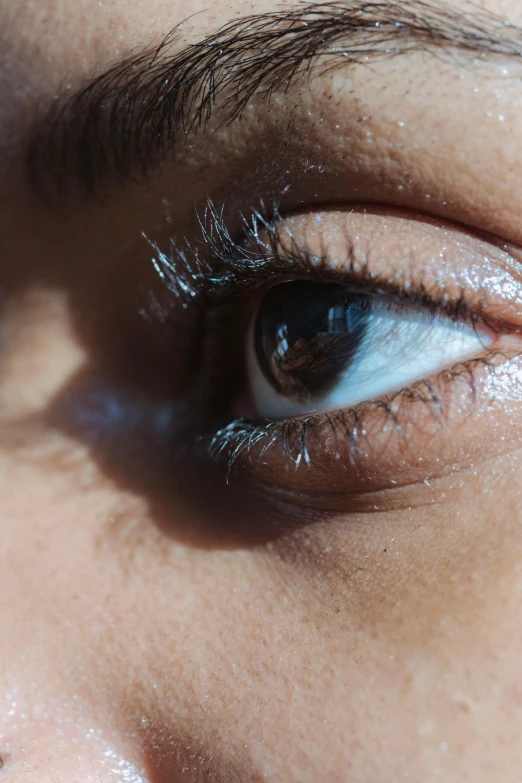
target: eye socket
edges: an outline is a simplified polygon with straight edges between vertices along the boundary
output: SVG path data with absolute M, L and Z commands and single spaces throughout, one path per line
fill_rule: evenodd
M 485 329 L 413 305 L 399 304 L 389 297 L 365 294 L 351 287 L 325 282 L 296 280 L 277 284 L 265 294 L 249 330 L 246 359 L 248 396 L 255 410 L 255 416 L 275 419 L 346 407 L 396 391 L 436 372 L 479 354 L 493 341 Z

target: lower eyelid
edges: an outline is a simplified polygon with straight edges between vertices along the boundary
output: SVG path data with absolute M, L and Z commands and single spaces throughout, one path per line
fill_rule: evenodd
M 498 415 L 503 400 L 489 396 L 487 389 L 496 373 L 511 362 L 521 369 L 522 345 L 513 343 L 513 337 L 509 345 L 494 348 L 481 357 L 465 362 L 430 379 L 421 381 L 384 399 L 367 401 L 347 410 L 335 411 L 294 419 L 260 423 L 237 421 L 214 436 L 210 449 L 212 457 L 226 463 L 230 476 L 236 474 L 266 488 L 269 493 L 288 500 L 297 497 L 302 504 L 327 510 L 329 504 L 358 495 L 423 482 L 453 469 L 486 457 L 499 448 L 496 439 L 481 437 L 482 427 L 488 432 L 501 426 Z M 513 417 L 508 426 L 511 438 L 515 426 Z M 522 408 L 518 414 L 522 423 Z

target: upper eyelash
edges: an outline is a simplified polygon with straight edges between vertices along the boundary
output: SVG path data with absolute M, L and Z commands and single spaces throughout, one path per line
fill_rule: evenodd
M 169 252 L 165 253 L 143 233 L 143 235 L 155 252 L 152 261 L 156 270 L 170 292 L 186 306 L 195 298 L 203 296 L 207 299 L 214 300 L 228 296 L 232 290 L 258 277 L 268 265 L 281 258 L 281 253 L 277 252 L 279 237 L 277 227 L 280 215 L 274 205 L 272 220 L 268 220 L 260 210 L 252 209 L 250 218 L 240 215 L 245 244 L 241 244 L 232 238 L 224 219 L 224 205 L 219 211 L 210 199 L 202 216 L 197 215 L 201 236 L 197 243 L 184 238 L 181 243 L 171 237 Z M 261 226 L 266 230 L 269 238 L 268 242 L 261 241 L 259 232 Z
M 242 238 L 239 242 L 232 237 L 224 219 L 224 205 L 219 211 L 210 199 L 202 216 L 198 215 L 201 237 L 197 243 L 186 238 L 180 243 L 171 237 L 169 254 L 162 252 L 158 245 L 145 237 L 155 252 L 152 262 L 160 278 L 175 301 L 185 309 L 200 301 L 208 313 L 213 307 L 224 306 L 228 309 L 248 291 L 261 288 L 279 277 L 294 275 L 351 285 L 365 295 L 382 295 L 467 324 L 476 329 L 482 325 L 494 333 L 502 329 L 517 332 L 521 328 L 488 315 L 478 292 L 471 292 L 463 287 L 450 291 L 438 282 L 428 286 L 404 272 L 375 273 L 370 250 L 366 252 L 364 259 L 358 259 L 348 235 L 342 269 L 332 268 L 327 250 L 321 242 L 319 252 L 310 251 L 305 242 L 298 242 L 284 221 L 275 202 L 269 214 L 261 200 L 259 209 L 251 209 L 249 217 L 241 212 Z M 164 321 L 168 319 L 172 303 L 165 309 L 153 294 L 149 294 L 147 316 Z
M 396 295 L 404 301 L 431 309 L 453 318 L 470 322 L 485 319 L 478 300 L 471 303 L 469 295 L 464 288 L 452 293 L 439 285 L 430 288 L 417 281 L 414 286 L 400 274 L 380 275 L 372 272 L 369 252 L 362 262 L 357 260 L 351 240 L 346 236 L 346 251 L 342 270 L 329 267 L 327 250 L 322 246 L 319 253 L 313 252 L 303 242 L 298 242 L 288 227 L 283 225 L 277 206 L 272 207 L 271 216 L 267 217 L 263 202 L 260 209 L 252 209 L 249 218 L 241 213 L 242 237 L 240 243 L 232 237 L 224 219 L 224 207 L 219 210 L 209 200 L 202 217 L 198 215 L 201 237 L 197 243 L 186 238 L 180 243 L 171 237 L 169 252 L 165 253 L 158 245 L 143 235 L 155 252 L 152 262 L 160 278 L 170 293 L 185 307 L 195 300 L 204 299 L 207 305 L 231 301 L 247 289 L 262 287 L 264 283 L 279 275 L 311 275 L 317 279 L 337 281 L 375 292 L 381 287 L 383 295 Z M 266 239 L 261 239 L 260 230 L 265 233 Z

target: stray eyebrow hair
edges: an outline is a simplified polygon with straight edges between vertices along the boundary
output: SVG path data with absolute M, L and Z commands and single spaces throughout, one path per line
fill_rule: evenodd
M 90 193 L 109 180 L 122 182 L 143 176 L 189 134 L 207 126 L 215 109 L 220 113 L 220 126 L 235 121 L 256 94 L 268 100 L 277 91 L 287 92 L 296 78 L 350 64 L 367 64 L 374 60 L 421 50 L 437 55 L 466 52 L 474 56 L 522 57 L 522 30 L 492 13 L 477 9 L 468 12 L 431 0 L 406 0 L 402 2 L 339 0 L 335 2 L 304 2 L 290 8 L 233 19 L 205 39 L 175 51 L 181 25 L 166 37 L 161 44 L 113 65 L 71 97 L 60 96 L 49 111 L 35 120 L 30 133 L 26 157 L 30 182 L 37 192 L 50 194 L 50 180 L 57 195 L 71 181 Z

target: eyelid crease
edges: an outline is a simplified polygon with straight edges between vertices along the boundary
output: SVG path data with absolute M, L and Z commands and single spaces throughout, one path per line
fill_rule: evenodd
M 202 238 L 196 243 L 186 240 L 180 245 L 171 239 L 170 252 L 166 253 L 145 237 L 155 252 L 152 262 L 161 280 L 171 296 L 185 308 L 204 302 L 207 310 L 218 307 L 228 309 L 248 293 L 265 289 L 286 279 L 309 278 L 323 282 L 337 282 L 366 294 L 383 295 L 396 298 L 399 302 L 425 308 L 435 313 L 476 326 L 482 325 L 494 332 L 503 330 L 515 333 L 522 330 L 521 320 L 505 318 L 487 307 L 481 292 L 464 285 L 451 288 L 439 280 L 424 283 L 412 269 L 404 270 L 394 268 L 377 271 L 378 265 L 370 247 L 358 254 L 346 228 L 342 265 L 333 265 L 322 234 L 318 249 L 312 250 L 305 239 L 299 241 L 280 215 L 276 204 L 268 213 L 262 201 L 259 209 L 252 209 L 249 215 L 241 214 L 242 241 L 238 242 L 231 235 L 224 219 L 224 208 L 218 210 L 210 200 L 203 214 L 198 217 Z M 154 297 L 149 317 L 168 319 Z

